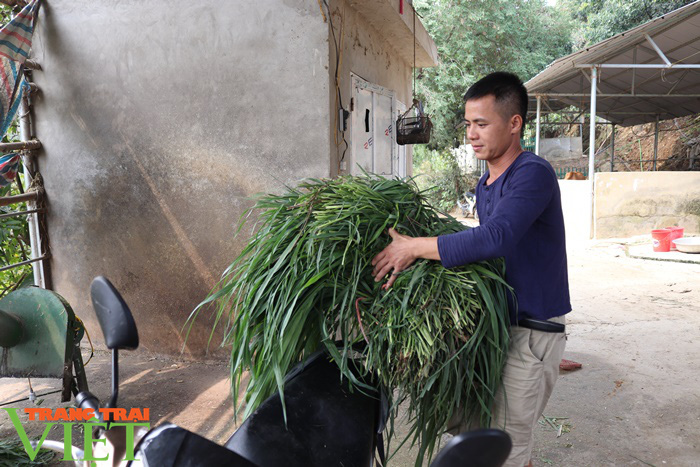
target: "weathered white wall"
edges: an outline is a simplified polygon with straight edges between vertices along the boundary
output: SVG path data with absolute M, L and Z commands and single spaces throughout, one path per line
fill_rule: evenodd
M 49 201 L 49 229 L 55 290 L 67 298 L 95 338 L 100 335 L 88 297 L 89 282 L 99 273 L 108 276 L 121 291 L 134 312 L 144 348 L 155 351 L 178 352 L 182 344 L 180 331 L 193 307 L 203 299 L 241 247 L 246 235 L 234 241 L 234 227 L 255 192 L 280 192 L 284 185 L 308 177 L 329 176 L 329 115 L 328 32 L 316 0 L 151 1 L 121 0 L 52 0 L 43 4 L 34 43 L 33 55 L 44 70 L 33 75 L 41 90 L 35 101 L 36 133 L 45 148 L 39 160 Z M 209 332 L 210 319 L 200 319 L 187 345 L 190 351 L 200 354 Z
M 611 173 L 596 173 L 595 194 L 596 198 L 595 209 L 595 238 L 614 238 L 648 234 L 652 229 L 670 226 L 683 226 L 686 234 L 700 234 L 700 172 L 641 172 Z

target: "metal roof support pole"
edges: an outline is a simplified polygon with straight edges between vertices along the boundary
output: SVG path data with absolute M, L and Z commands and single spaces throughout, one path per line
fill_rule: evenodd
M 540 140 L 541 118 L 541 96 L 537 94 L 537 105 L 536 124 L 535 147 L 535 153 L 539 156 Z
M 38 259 L 44 257 L 41 251 L 41 246 L 42 242 L 38 215 L 35 213 L 27 216 L 28 227 L 30 238 L 31 260 L 35 261 L 33 268 L 34 285 L 46 289 L 46 285 L 43 261 L 36 261 Z M 29 92 L 24 92 L 21 97 L 19 109 L 19 122 L 20 136 L 23 141 L 29 141 L 32 137 L 31 110 L 29 100 Z M 24 178 L 25 186 L 29 187 L 33 179 L 36 170 L 34 154 L 27 154 L 23 156 L 23 162 L 25 167 L 24 174 Z M 27 210 L 37 210 L 36 202 L 29 201 L 27 204 Z
M 636 72 L 636 68 L 632 68 L 632 73 L 631 94 L 635 96 L 635 84 Z M 633 64 L 637 65 L 637 46 L 635 46 L 633 50 Z
M 598 73 L 596 67 L 591 67 L 591 93 L 590 116 L 589 153 L 589 161 L 588 180 L 590 181 L 591 197 L 589 218 L 590 222 L 589 238 L 594 237 L 595 229 L 595 179 L 595 150 L 596 132 L 595 127 L 596 123 L 597 85 Z
M 627 98 L 631 97 L 648 98 L 672 98 L 677 99 L 700 98 L 700 93 L 684 94 L 675 94 L 661 93 L 651 94 L 647 93 L 641 94 L 615 93 L 598 93 L 598 97 L 615 98 Z M 564 97 L 568 98 L 575 97 L 590 97 L 590 93 L 547 93 L 547 97 Z M 641 112 L 636 112 L 633 114 L 645 114 Z M 619 112 L 611 111 L 615 114 Z
M 655 126 L 654 144 L 653 165 L 653 171 L 657 171 L 657 161 L 658 149 L 659 127 L 659 116 L 657 113 L 656 117 Z
M 594 66 L 601 68 L 624 69 L 695 69 L 700 69 L 700 64 L 685 64 L 679 63 L 670 65 L 660 64 L 639 64 L 617 63 L 605 63 L 596 65 Z M 587 68 L 593 66 L 593 64 L 575 64 L 574 68 Z
M 616 127 L 615 123 L 612 124 L 611 145 L 611 150 L 610 171 L 614 173 L 614 166 L 615 144 L 615 133 Z
M 663 52 L 659 47 L 648 34 L 643 35 L 652 46 L 659 56 L 666 64 L 668 66 L 672 66 L 672 64 Z
M 595 162 L 595 141 L 596 135 L 595 133 L 597 97 L 597 67 L 591 67 L 591 94 L 590 117 L 589 153 L 589 180 L 594 180 Z

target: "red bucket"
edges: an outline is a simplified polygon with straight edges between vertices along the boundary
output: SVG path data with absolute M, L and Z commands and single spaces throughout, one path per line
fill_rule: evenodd
M 665 230 L 670 230 L 671 234 L 669 239 L 670 245 L 670 250 L 673 251 L 678 250 L 673 242 L 673 240 L 680 238 L 682 238 L 684 233 L 684 228 L 675 226 L 673 227 L 666 227 Z
M 653 247 L 653 252 L 670 252 L 670 239 L 672 234 L 672 230 L 666 229 L 656 229 L 652 231 Z

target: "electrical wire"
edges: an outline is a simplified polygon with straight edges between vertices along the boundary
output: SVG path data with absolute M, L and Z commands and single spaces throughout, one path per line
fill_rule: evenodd
M 28 400 L 29 400 L 29 397 L 24 397 L 26 398 L 23 398 L 7 402 L 0 403 L 0 406 L 4 406 L 11 405 Z M 39 398 L 44 396 L 62 392 L 62 389 L 59 389 L 40 394 L 36 394 L 36 397 Z
M 339 35 L 340 33 L 340 43 L 335 32 L 335 28 L 333 22 L 333 15 L 326 0 L 319 0 L 319 4 L 322 1 L 326 8 L 328 13 L 328 21 L 335 48 L 336 56 L 335 74 L 334 78 L 335 84 L 335 92 L 334 131 L 334 142 L 338 151 L 341 145 L 345 143 L 345 148 L 338 159 L 338 174 L 341 170 L 341 165 L 345 158 L 349 145 L 345 137 L 345 130 L 339 130 L 341 123 L 339 119 L 340 110 L 343 109 L 342 99 L 342 95 L 340 87 L 340 69 L 342 65 L 342 57 L 344 36 L 345 14 L 344 10 L 340 17 L 341 21 Z M 342 122 L 343 128 L 346 122 Z M 339 132 L 341 137 L 339 140 Z
M 411 2 L 411 7 L 413 11 L 413 33 L 414 37 L 413 46 L 413 86 L 412 91 L 414 99 L 416 95 L 416 11 Z

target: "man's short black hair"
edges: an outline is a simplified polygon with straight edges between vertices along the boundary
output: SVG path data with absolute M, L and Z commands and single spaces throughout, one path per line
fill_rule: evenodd
M 520 115 L 523 120 L 523 127 L 526 120 L 528 105 L 528 98 L 527 91 L 521 80 L 515 74 L 507 72 L 495 72 L 486 76 L 470 86 L 464 96 L 464 103 L 472 99 L 477 99 L 491 95 L 494 96 L 496 102 L 499 106 L 504 116 L 508 119 L 514 115 Z

